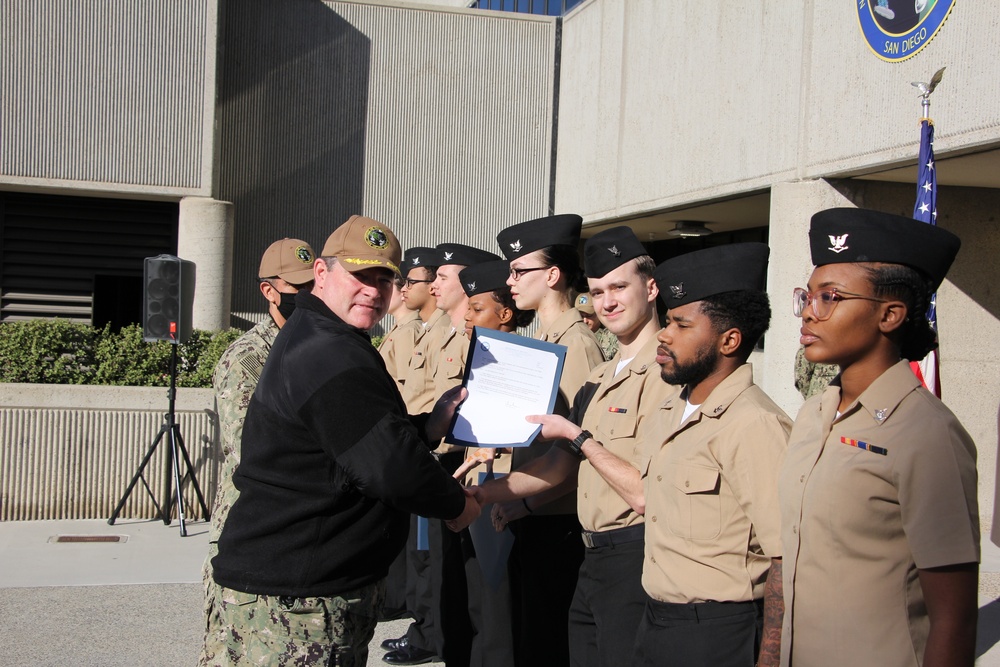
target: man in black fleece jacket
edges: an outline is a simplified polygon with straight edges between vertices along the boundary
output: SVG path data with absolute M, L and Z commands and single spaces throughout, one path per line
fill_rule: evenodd
M 215 582 L 221 587 L 210 615 L 201 661 L 202 665 L 283 664 L 364 665 L 382 599 L 387 568 L 405 543 L 409 512 L 448 520 L 478 516 L 479 506 L 437 463 L 426 444 L 440 439 L 465 390 L 458 389 L 443 396 L 429 416 L 409 417 L 396 386 L 366 332 L 384 316 L 400 260 L 399 242 L 387 227 L 369 218 L 355 215 L 331 234 L 314 266 L 315 288 L 296 296 L 296 310 L 275 341 L 247 413 L 242 442 L 242 460 L 233 477 L 241 495 L 231 511 L 219 542 L 219 554 L 213 560 Z

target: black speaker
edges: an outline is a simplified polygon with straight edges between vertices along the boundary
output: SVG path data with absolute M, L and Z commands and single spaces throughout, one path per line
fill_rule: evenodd
M 192 316 L 195 285 L 195 263 L 174 256 L 165 254 L 144 259 L 144 288 L 143 339 L 148 342 L 166 341 L 176 344 L 186 342 L 192 333 Z

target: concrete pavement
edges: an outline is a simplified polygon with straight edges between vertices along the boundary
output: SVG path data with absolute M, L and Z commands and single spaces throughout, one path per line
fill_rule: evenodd
M 201 570 L 208 546 L 208 527 L 204 522 L 188 523 L 188 537 L 180 537 L 178 524 L 167 526 L 160 521 L 119 521 L 112 527 L 103 520 L 75 521 L 0 522 L 0 665 L 7 667 L 66 667 L 176 667 L 196 665 L 203 637 Z M 408 620 L 379 623 L 370 649 L 369 666 L 382 665 L 380 641 L 405 633 Z M 88 540 L 119 537 L 117 542 L 58 541 L 77 538 Z
M 74 521 L 0 522 L 0 664 L 6 667 L 72 665 L 76 667 L 195 666 L 202 641 L 203 625 L 201 569 L 207 549 L 207 524 L 188 523 L 188 537 L 180 537 L 177 523 L 167 527 L 160 521 L 119 521 L 112 527 L 103 520 Z M 978 666 L 1000 667 L 1000 549 L 984 541 L 980 606 Z M 407 620 L 379 624 L 370 649 L 369 666 L 384 665 L 379 642 L 406 632 Z M 92 541 L 99 538 L 118 541 Z

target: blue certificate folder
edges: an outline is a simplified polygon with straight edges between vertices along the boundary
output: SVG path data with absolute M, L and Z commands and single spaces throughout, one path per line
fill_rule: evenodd
M 531 414 L 551 414 L 555 406 L 567 347 L 514 334 L 474 327 L 462 384 L 469 390 L 469 396 L 456 412 L 445 437 L 445 442 L 468 447 L 520 447 L 530 445 L 542 427 L 529 425 L 523 418 Z M 518 411 L 526 393 L 547 397 L 547 405 L 543 407 L 539 400 L 534 408 L 522 413 Z

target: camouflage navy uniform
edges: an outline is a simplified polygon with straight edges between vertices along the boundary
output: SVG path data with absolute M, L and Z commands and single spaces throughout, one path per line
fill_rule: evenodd
M 258 382 L 263 365 L 269 353 L 274 340 L 280 329 L 271 317 L 267 316 L 263 321 L 242 335 L 229 346 L 220 358 L 213 374 L 213 387 L 215 392 L 224 460 L 220 473 L 218 489 L 212 509 L 208 555 L 203 566 L 203 579 L 206 596 L 206 613 L 210 610 L 215 593 L 211 560 L 218 552 L 217 543 L 230 508 L 240 494 L 231 480 L 240 458 L 240 444 L 246 411 Z
M 839 366 L 835 364 L 819 364 L 808 361 L 804 355 L 805 347 L 800 347 L 796 356 L 794 374 L 794 381 L 796 389 L 801 393 L 804 399 L 808 399 L 814 395 L 823 393 L 828 385 L 839 374 Z
M 617 336 L 602 326 L 595 334 L 599 344 L 606 359 L 611 360 L 618 351 L 619 343 Z

